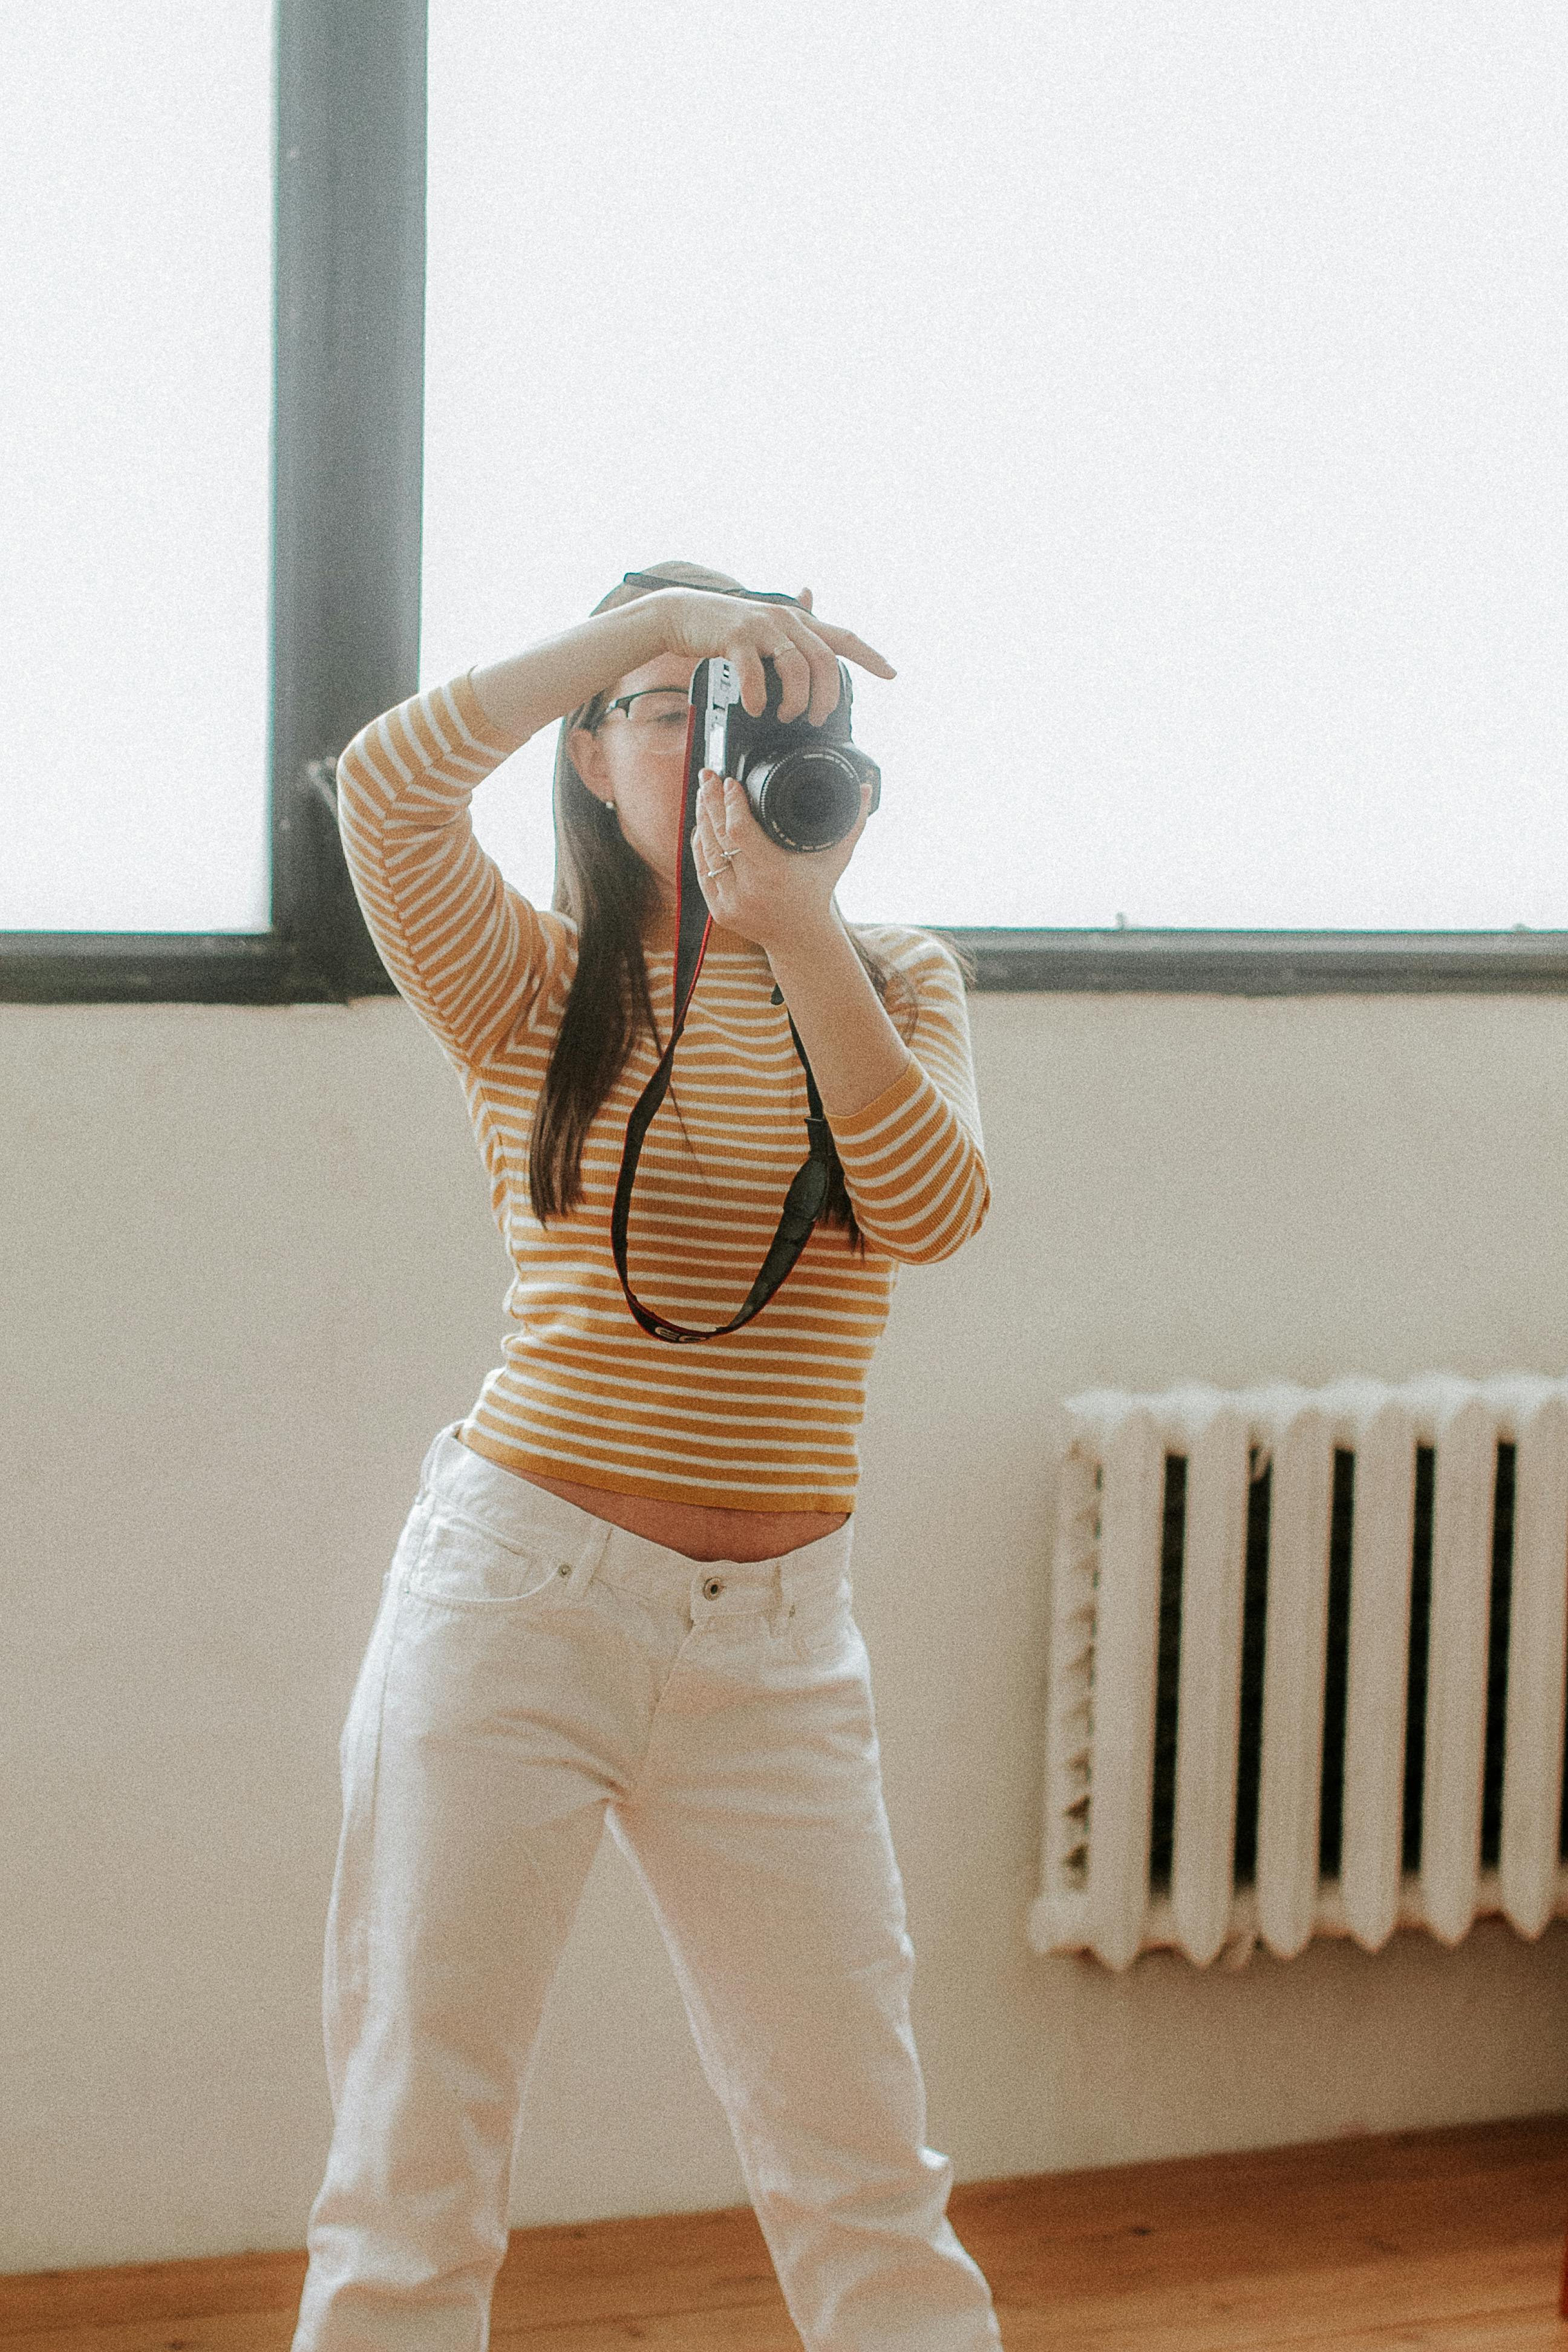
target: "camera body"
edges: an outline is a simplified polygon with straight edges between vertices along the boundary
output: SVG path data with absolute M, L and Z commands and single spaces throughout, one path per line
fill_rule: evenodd
M 852 686 L 847 666 L 839 660 L 840 700 L 819 728 L 804 714 L 785 723 L 777 717 L 783 687 L 773 662 L 763 661 L 768 698 L 763 713 L 754 717 L 741 704 L 739 671 L 724 658 L 709 658 L 699 664 L 689 689 L 695 721 L 689 732 L 688 805 L 694 805 L 695 780 L 703 766 L 737 780 L 746 793 L 754 818 L 772 840 L 791 851 L 814 851 L 832 846 L 851 832 L 860 814 L 862 782 L 871 782 L 870 811 L 879 803 L 880 772 L 877 762 L 851 740 Z

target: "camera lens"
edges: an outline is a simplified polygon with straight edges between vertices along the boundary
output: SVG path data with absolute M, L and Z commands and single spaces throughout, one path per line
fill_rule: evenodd
M 860 808 L 860 781 L 852 765 L 831 751 L 802 750 L 760 764 L 745 777 L 745 787 L 763 828 L 783 846 L 804 851 L 819 849 L 837 844 L 853 827 Z

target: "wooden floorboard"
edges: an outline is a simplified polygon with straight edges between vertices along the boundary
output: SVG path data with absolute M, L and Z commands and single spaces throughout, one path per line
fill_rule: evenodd
M 1568 2325 L 1556 2315 L 1568 2201 L 1568 2116 L 962 2185 L 950 2204 L 954 2227 L 992 2283 L 1006 2352 L 1568 2352 Z M 496 2286 L 491 2340 L 510 2352 L 799 2352 L 755 2219 L 747 2208 L 718 2211 L 515 2231 Z M 0 2277 L 0 2352 L 288 2352 L 306 2263 L 300 2252 Z

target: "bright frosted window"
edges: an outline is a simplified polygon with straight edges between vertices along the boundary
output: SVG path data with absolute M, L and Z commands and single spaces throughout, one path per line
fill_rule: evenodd
M 847 915 L 979 925 L 1397 929 L 1568 927 L 1563 299 L 1568 21 L 1557 6 L 1244 9 L 1218 5 L 924 10 L 866 0 L 821 16 L 696 1 L 496 8 L 492 0 L 432 0 L 425 682 L 497 656 L 582 616 L 625 569 L 681 554 L 766 587 L 813 586 L 821 613 L 856 627 L 900 667 L 896 683 L 857 682 L 857 733 L 884 765 L 884 798 L 839 891 Z M 479 793 L 480 833 L 530 896 L 549 896 L 551 730 Z
M 109 0 L 27 0 L 0 15 L 0 84 L 6 95 L 0 159 L 1 439 L 5 451 L 0 607 L 10 706 L 1 760 L 0 928 L 74 930 L 265 930 L 269 919 L 267 775 L 271 297 L 272 16 L 258 0 L 174 9 Z

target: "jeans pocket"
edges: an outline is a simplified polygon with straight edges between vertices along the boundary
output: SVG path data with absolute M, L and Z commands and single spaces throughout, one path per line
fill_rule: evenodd
M 574 1562 L 563 1560 L 545 1530 L 531 1541 L 526 1530 L 520 1530 L 516 1540 L 508 1540 L 473 1522 L 437 1509 L 431 1513 L 419 1545 L 405 1571 L 405 1590 L 419 1600 L 452 1607 L 500 1612 L 564 1591 Z
M 852 1626 L 853 1591 L 850 1577 L 845 1572 L 835 1584 L 829 1583 L 797 1601 L 791 1627 L 792 1645 L 798 1655 L 806 1658 L 830 1656 L 841 1647 Z

